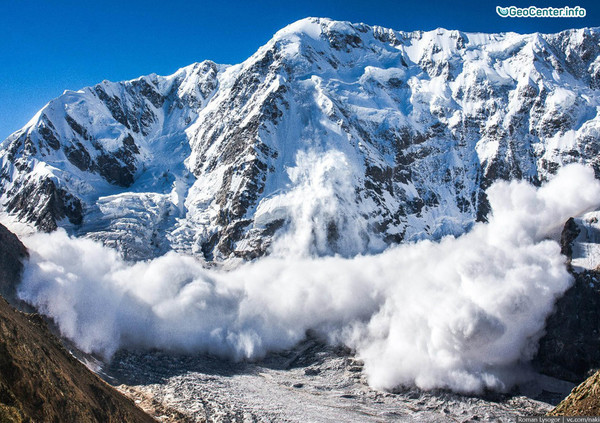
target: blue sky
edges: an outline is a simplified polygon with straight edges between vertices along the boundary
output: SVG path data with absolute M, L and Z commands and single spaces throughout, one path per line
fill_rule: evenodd
M 239 63 L 268 41 L 277 30 L 294 21 L 309 16 L 320 16 L 384 26 L 399 30 L 428 30 L 441 27 L 466 31 L 494 32 L 509 31 L 522 32 L 556 32 L 563 29 L 600 25 L 600 2 L 587 0 L 563 1 L 519 1 L 509 0 L 487 1 L 381 0 L 356 1 L 352 0 L 331 0 L 286 2 L 269 0 L 243 1 L 219 0 L 215 1 L 181 0 L 156 1 L 30 0 L 0 0 L 0 140 L 21 127 L 46 103 L 67 89 L 77 89 L 106 80 L 131 79 L 148 73 L 169 74 L 190 63 L 207 59 L 222 63 Z M 502 18 L 495 13 L 495 5 L 573 7 L 578 5 L 587 9 L 587 17 L 582 19 L 530 19 Z

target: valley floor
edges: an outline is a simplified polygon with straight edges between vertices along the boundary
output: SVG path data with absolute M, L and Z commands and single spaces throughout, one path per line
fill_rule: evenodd
M 542 376 L 519 394 L 478 397 L 463 396 L 443 391 L 425 392 L 410 387 L 394 393 L 375 391 L 367 385 L 360 361 L 356 360 L 347 350 L 325 346 L 309 339 L 291 351 L 271 355 L 257 363 L 232 363 L 208 356 L 187 356 L 163 353 L 158 351 L 141 353 L 121 351 L 114 358 L 111 364 L 103 369 L 106 378 L 162 422 L 375 422 L 398 421 L 423 422 L 452 422 L 485 421 L 514 422 L 517 415 L 538 415 L 547 413 L 573 389 L 571 384 Z

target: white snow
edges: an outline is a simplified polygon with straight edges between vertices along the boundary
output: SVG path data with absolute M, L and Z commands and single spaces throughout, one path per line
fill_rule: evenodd
M 572 282 L 558 244 L 548 239 L 569 216 L 582 214 L 600 205 L 600 185 L 590 169 L 577 164 L 563 168 L 554 180 L 538 189 L 523 182 L 498 182 L 488 190 L 492 211 L 489 224 L 476 224 L 470 232 L 458 238 L 448 236 L 437 243 L 426 241 L 393 247 L 380 254 L 347 259 L 340 257 L 314 258 L 294 257 L 297 248 L 305 245 L 311 220 L 325 217 L 336 204 L 327 204 L 326 195 L 294 211 L 289 241 L 276 247 L 286 253 L 281 257 L 264 258 L 229 271 L 210 270 L 191 257 L 171 252 L 155 260 L 129 264 L 123 261 L 114 250 L 85 239 L 69 238 L 64 231 L 25 238 L 31 257 L 18 295 L 55 320 L 63 335 L 75 341 L 84 351 L 110 355 L 120 347 L 139 347 L 210 353 L 235 359 L 263 357 L 267 352 L 291 348 L 304 338 L 310 329 L 334 344 L 348 345 L 363 360 L 369 384 L 379 389 L 392 389 L 401 385 L 415 385 L 423 389 L 446 388 L 459 392 L 480 392 L 484 389 L 505 390 L 525 377 L 519 365 L 530 360 L 556 297 L 562 294 Z M 322 163 L 307 155 L 298 162 L 309 162 L 297 173 L 303 184 L 320 190 L 333 189 L 319 180 L 306 180 L 303 172 L 313 164 L 319 168 L 310 175 L 340 172 L 332 163 L 337 157 L 328 155 Z M 327 178 L 332 185 L 347 183 L 336 178 L 344 173 Z

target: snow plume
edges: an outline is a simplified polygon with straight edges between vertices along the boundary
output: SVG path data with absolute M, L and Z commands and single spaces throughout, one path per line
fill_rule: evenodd
M 357 206 L 357 194 L 355 188 L 358 184 L 357 175 L 364 174 L 364 170 L 355 168 L 355 160 L 349 160 L 341 151 L 332 150 L 324 152 L 299 152 L 296 158 L 296 166 L 286 169 L 292 188 L 287 192 L 261 202 L 256 212 L 257 220 L 281 218 L 289 222 L 289 229 L 275 240 L 271 255 L 281 257 L 297 257 L 309 255 L 321 256 L 337 254 L 346 257 L 352 257 L 364 251 L 379 252 L 385 249 L 385 243 L 369 230 L 367 221 L 361 214 Z
M 469 233 L 457 238 L 447 237 L 438 242 L 425 241 L 391 248 L 380 254 L 349 259 L 340 257 L 308 258 L 265 258 L 228 272 L 204 269 L 192 258 L 172 253 L 151 261 L 134 264 L 124 263 L 115 252 L 89 240 L 71 238 L 63 232 L 34 235 L 26 240 L 31 254 L 19 295 L 56 320 L 63 334 L 76 342 L 82 349 L 110 356 L 118 347 L 154 347 L 194 352 L 205 351 L 236 359 L 260 357 L 269 351 L 293 347 L 310 328 L 335 343 L 343 343 L 355 350 L 364 363 L 369 382 L 376 388 L 390 388 L 411 383 L 423 388 L 447 388 L 460 392 L 478 392 L 485 388 L 503 390 L 518 379 L 518 366 L 530 360 L 554 300 L 566 290 L 571 282 L 558 244 L 546 237 L 557 232 L 569 217 L 594 209 L 600 202 L 600 185 L 589 168 L 572 164 L 559 171 L 554 179 L 539 189 L 522 182 L 498 182 L 487 191 L 493 212 L 488 223 L 475 225 Z

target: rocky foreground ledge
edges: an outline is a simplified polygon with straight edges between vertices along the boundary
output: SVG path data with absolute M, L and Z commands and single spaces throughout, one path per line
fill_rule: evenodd
M 14 309 L 4 298 L 0 297 L 0 423 L 39 422 L 69 422 L 90 423 L 94 422 L 117 423 L 147 423 L 156 421 L 141 410 L 130 400 L 99 378 L 62 346 L 59 340 L 50 333 L 46 324 L 39 315 L 22 313 Z M 27 255 L 26 249 L 16 236 L 0 224 L 0 288 L 3 294 L 11 297 L 18 282 L 23 266 L 22 261 Z
M 570 395 L 561 402 L 549 415 L 561 416 L 600 416 L 600 370 L 593 375 L 573 390 Z

